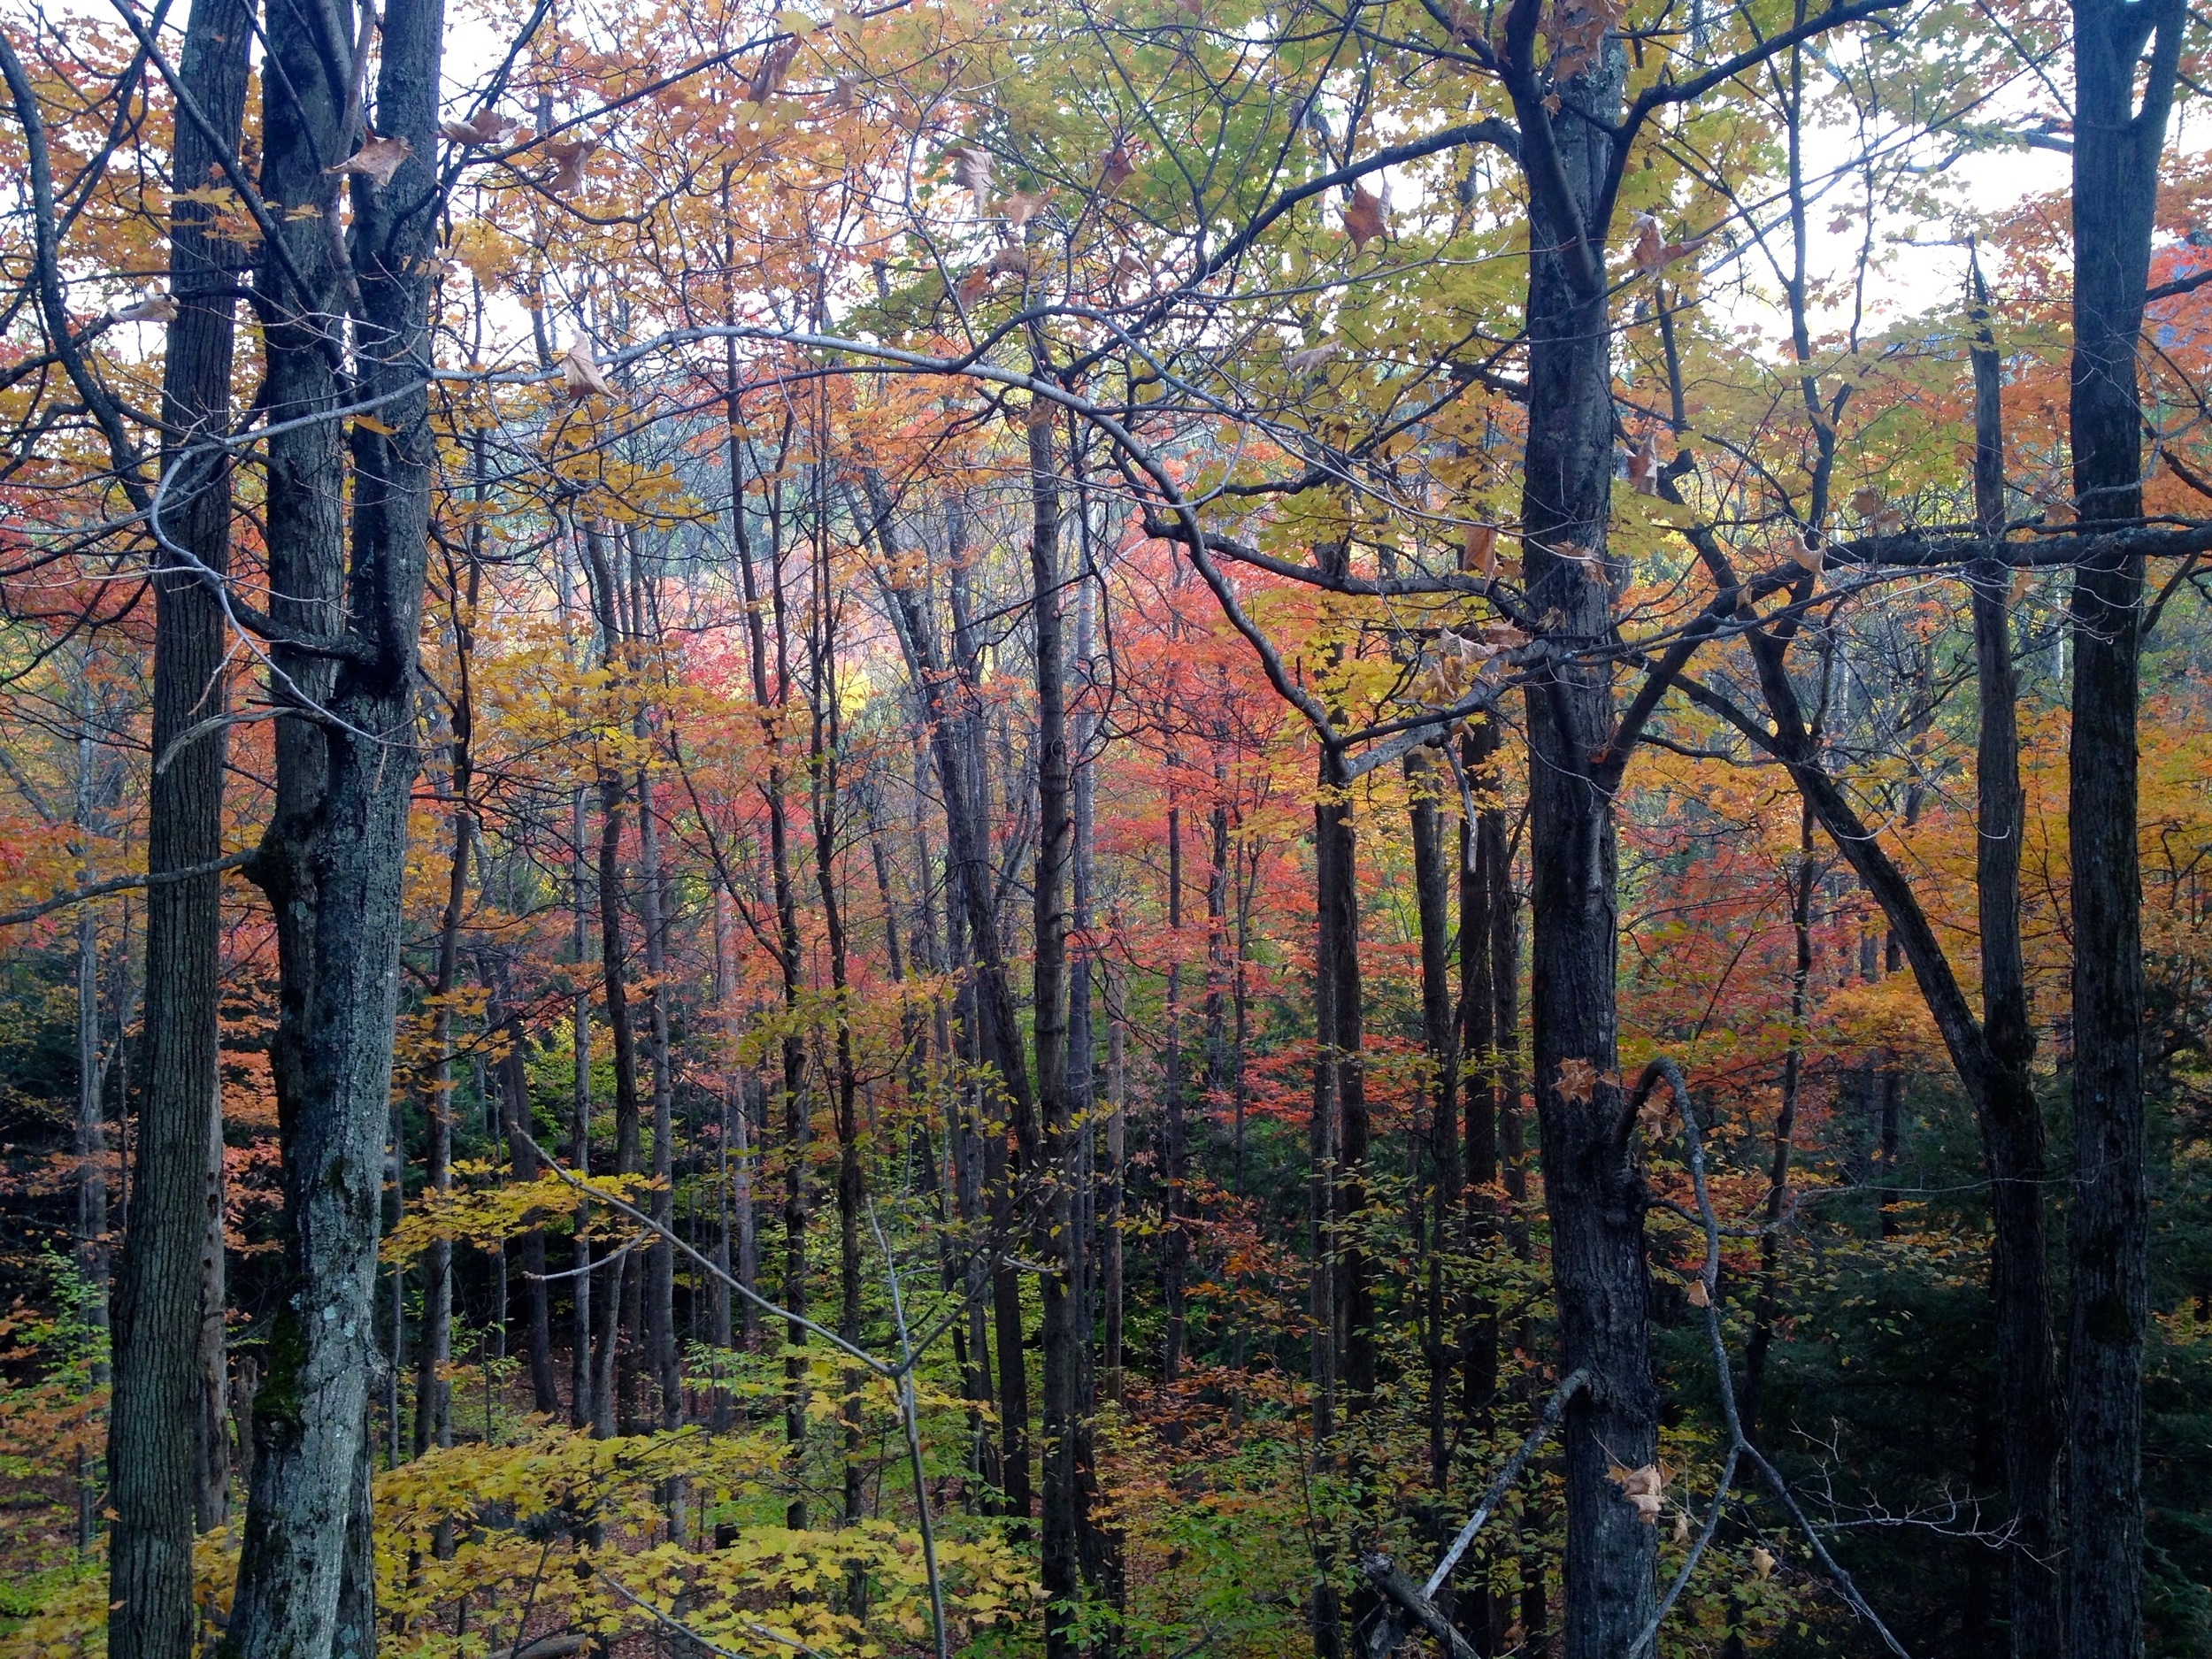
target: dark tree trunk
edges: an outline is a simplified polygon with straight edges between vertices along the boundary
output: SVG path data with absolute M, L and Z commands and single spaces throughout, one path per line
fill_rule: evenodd
M 1164 992 L 1161 1164 L 1164 1225 L 1163 1242 L 1162 1291 L 1164 1326 L 1161 1376 L 1164 1384 L 1172 1385 L 1180 1376 L 1186 1338 L 1186 1288 L 1190 1256 L 1187 1191 L 1187 1144 L 1181 1014 L 1182 841 L 1180 812 L 1171 781 L 1167 821 L 1167 918 L 1171 943 Z
M 534 1410 L 550 1417 L 559 1413 L 561 1403 L 552 1358 L 549 1296 L 545 1279 L 547 1258 L 544 1232 L 534 1225 L 523 1233 L 519 1240 L 528 1325 L 527 1357 Z M 530 1138 L 534 1133 L 526 1059 L 526 1039 L 518 1018 L 510 1018 L 507 1033 L 507 1047 L 499 1066 L 502 1126 L 507 1137 L 511 1171 L 518 1182 L 534 1181 L 541 1172 L 541 1165 Z
M 2143 1346 L 2147 1317 L 2148 1204 L 2141 1049 L 2142 1005 L 2137 772 L 2138 656 L 2145 576 L 2139 556 L 2098 555 L 2077 570 L 2071 607 L 2074 674 L 2069 797 L 2073 933 L 2074 1172 L 2067 1233 L 2073 1287 L 2069 1339 L 2069 1649 L 2077 1655 L 2131 1655 L 2140 1651 L 2143 1514 L 2140 1462 Z M 2072 198 L 2075 269 L 2070 416 L 2077 514 L 2085 529 L 2140 515 L 2142 415 L 2137 366 L 2162 151 L 2186 13 L 2181 0 L 2076 0 Z
M 2015 1533 L 2008 1556 L 2010 1651 L 2015 1659 L 2055 1659 L 2066 1652 L 2059 1505 L 2062 1401 L 2052 1328 L 2045 1198 L 2045 1128 L 2031 1072 L 2034 1047 L 2019 923 L 2021 848 L 2026 819 L 2018 769 L 2017 688 L 2008 608 L 2009 571 L 1992 560 L 1970 567 L 1969 581 L 1977 663 L 1978 713 L 1977 885 L 1983 980 L 1983 1029 L 1993 1064 L 1982 1126 L 1991 1177 L 1993 1299 L 1997 1320 L 2005 1467 Z M 2001 538 L 2006 523 L 2000 365 L 1977 268 L 1975 300 L 1980 326 L 1972 349 L 1976 420 L 1974 487 L 1977 525 L 1984 535 Z
M 601 825 L 596 868 L 603 995 L 613 1053 L 615 1094 L 614 1174 L 638 1174 L 642 1162 L 642 1126 L 634 1026 L 627 991 L 627 952 L 621 910 L 621 848 L 625 783 L 612 764 L 602 764 L 599 780 Z M 625 1373 L 620 1364 L 624 1329 L 636 1329 L 641 1278 L 626 1254 L 615 1257 L 596 1310 L 593 1431 L 599 1439 L 626 1431 L 631 1405 L 620 1381 Z M 588 526 L 582 539 L 601 638 L 602 659 L 611 677 L 624 674 L 620 590 L 600 532 Z
M 1039 422 L 1029 427 L 1028 442 L 1033 518 L 1031 532 L 1032 613 L 1035 661 L 1039 835 L 1034 879 L 1034 1013 L 1038 1110 L 1042 1138 L 1042 1211 L 1035 1245 L 1046 1271 L 1041 1274 L 1042 1342 L 1041 1494 L 1046 1653 L 1050 1659 L 1073 1655 L 1082 1522 L 1077 1482 L 1079 1262 L 1073 1155 L 1076 1144 L 1068 1085 L 1068 891 L 1072 831 L 1058 548 L 1061 512 L 1053 423 Z
M 277 811 L 257 867 L 278 916 L 282 991 L 274 1053 L 285 1200 L 281 1277 L 255 1414 L 256 1469 L 226 1650 L 234 1659 L 365 1659 L 374 1642 L 365 1562 L 367 1380 L 382 1148 L 388 1110 L 409 800 L 416 768 L 416 678 L 434 449 L 423 380 L 436 217 L 419 204 L 433 188 L 443 21 L 438 0 L 398 0 L 384 12 L 376 103 L 379 129 L 413 150 L 388 185 L 356 181 L 350 242 L 360 311 L 354 395 L 376 400 L 390 433 L 353 426 L 349 490 L 334 420 L 270 442 L 266 541 L 282 621 L 307 638 L 330 641 L 344 658 L 334 675 L 319 672 L 329 658 L 284 647 L 274 657 L 297 690 L 326 683 L 331 719 L 288 718 L 279 730 Z M 261 188 L 280 221 L 292 265 L 321 287 L 279 299 L 287 323 L 265 325 L 270 410 L 290 417 L 334 410 L 326 319 L 344 314 L 321 213 L 336 209 L 330 157 L 351 151 L 350 65 L 333 54 L 325 15 L 282 0 L 268 16 Z M 288 281 L 273 257 L 262 276 L 280 290 Z M 335 517 L 350 497 L 349 539 Z M 312 207 L 317 218 L 291 221 L 290 210 Z
M 674 1218 L 673 1064 L 667 997 L 664 989 L 667 918 L 664 913 L 663 876 L 652 768 L 641 766 L 636 784 L 639 810 L 639 914 L 649 990 L 647 995 L 649 1045 L 652 1068 L 651 1216 L 662 1229 L 672 1229 Z M 649 1248 L 646 1287 L 646 1348 L 658 1394 L 658 1422 L 666 1430 L 681 1426 L 684 1412 L 683 1371 L 674 1311 L 674 1251 L 665 1232 Z M 641 742 L 651 740 L 649 717 L 641 708 L 635 725 Z M 641 618 L 646 606 L 641 577 L 635 577 Z
M 1429 1449 L 1432 1483 L 1440 1493 L 1448 1486 L 1451 1438 L 1448 1407 L 1453 1366 L 1443 1263 L 1458 1217 L 1462 1187 L 1457 1092 L 1459 1060 L 1450 976 L 1449 873 L 1442 832 L 1440 771 L 1428 751 L 1417 751 L 1405 761 L 1410 803 L 1410 831 L 1420 946 L 1424 1049 L 1432 1110 L 1429 1143 L 1431 1236 L 1427 1254 L 1425 1317 L 1427 1337 Z
M 1643 1202 L 1617 1074 L 1617 860 L 1610 789 L 1593 774 L 1592 757 L 1606 750 L 1616 720 L 1611 664 L 1554 657 L 1549 673 L 1528 689 L 1533 1066 L 1563 1371 L 1586 1367 L 1594 1382 L 1569 1405 L 1562 1430 L 1567 1509 L 1563 1578 L 1565 1659 L 1613 1659 L 1650 1618 L 1655 1540 L 1608 1476 L 1609 1465 L 1643 1466 L 1655 1457 L 1657 1394 L 1649 1356 Z M 1507 85 L 1513 96 L 1531 201 L 1528 430 L 1522 510 L 1530 610 L 1555 618 L 1560 642 L 1608 638 L 1617 567 L 1605 553 L 1615 450 L 1603 196 L 1625 67 L 1622 45 L 1609 36 L 1583 71 L 1544 91 L 1533 73 L 1537 7 L 1517 0 L 1506 27 Z M 1565 116 L 1555 125 L 1546 97 Z
M 771 544 L 764 557 L 767 594 L 762 594 L 747 522 L 740 402 L 733 342 L 726 363 L 733 536 L 738 550 L 747 620 L 749 672 L 770 756 L 766 783 L 772 879 L 777 915 L 777 959 L 787 1029 L 780 1043 L 780 1099 L 783 1106 L 785 1258 L 780 1295 L 787 1311 L 798 1317 L 807 1314 L 805 1239 L 810 1206 L 804 1164 L 810 1118 L 804 1096 L 805 1053 L 797 1025 L 802 961 L 780 723 L 770 713 L 787 703 L 789 679 L 784 660 L 786 606 L 780 524 L 771 517 Z M 787 1525 L 803 1531 L 808 1513 L 798 1470 L 806 1441 L 805 1332 L 794 1317 L 784 1325 L 786 1389 L 785 1431 L 792 1463 L 795 1494 L 787 1506 Z M 772 665 L 766 632 L 768 618 L 776 626 L 776 656 Z
M 924 606 L 926 595 L 910 585 L 889 588 L 902 650 L 927 717 L 931 749 L 942 795 L 954 898 L 974 963 L 968 987 L 979 1060 L 998 1072 L 1022 1171 L 1037 1169 L 1041 1151 L 1024 1050 L 1002 945 L 985 814 L 988 791 L 978 727 L 979 653 L 966 602 L 964 533 L 956 515 L 949 529 L 955 662 L 948 666 L 940 650 L 937 628 Z M 1026 1518 L 1030 1509 L 1028 1386 L 1018 1271 L 1009 1263 L 991 1267 L 993 1317 L 997 1348 L 1003 1488 L 1010 1514 Z M 989 1194 L 993 1228 L 1003 1248 L 1018 1226 L 1007 1166 L 1006 1131 L 980 1109 L 978 1122 L 984 1136 L 983 1181 Z M 864 474 L 873 535 L 888 549 L 893 505 L 879 477 Z
M 220 1138 L 219 1053 L 219 875 L 151 884 L 147 890 L 147 966 L 134 1186 L 116 1285 L 109 1458 L 111 1503 L 109 1649 L 119 1659 L 188 1659 L 196 1636 L 191 1557 L 200 1415 L 201 1256 L 207 1224 L 209 1148 Z M 161 527 L 165 536 L 214 573 L 227 570 L 231 496 L 227 451 L 188 449 L 193 438 L 228 435 L 239 244 L 206 234 L 205 207 L 177 202 L 172 232 L 170 291 L 180 311 L 168 330 L 162 415 L 171 434 L 163 469 L 188 467 Z M 157 560 L 152 745 L 165 764 L 151 774 L 147 869 L 157 877 L 219 858 L 226 742 L 219 725 L 178 741 L 227 705 L 219 683 L 227 635 L 218 594 L 166 551 Z M 254 12 L 252 0 L 194 0 L 183 42 L 181 72 L 224 145 L 234 150 L 242 123 Z M 203 183 L 215 160 L 215 148 L 194 123 L 177 123 L 172 176 Z
M 591 1124 L 590 999 L 588 987 L 589 880 L 585 791 L 579 787 L 571 795 L 571 959 L 577 986 L 570 1003 L 572 1025 L 572 1166 L 579 1175 L 591 1173 Z M 594 1325 L 592 1302 L 593 1257 L 590 1237 L 580 1221 L 573 1238 L 571 1424 L 583 1429 L 596 1421 L 591 1353 Z

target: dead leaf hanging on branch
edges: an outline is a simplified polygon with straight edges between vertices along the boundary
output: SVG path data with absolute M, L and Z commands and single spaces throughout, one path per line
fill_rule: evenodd
M 601 142 L 595 137 L 571 141 L 549 140 L 542 147 L 555 165 L 553 172 L 541 181 L 545 189 L 555 195 L 569 195 L 577 192 L 582 186 L 584 167 Z
M 521 130 L 522 123 L 488 108 L 466 119 L 442 122 L 438 131 L 449 142 L 466 147 L 482 147 L 498 144 L 508 136 Z
M 767 49 L 751 79 L 745 94 L 746 101 L 757 104 L 765 104 L 776 96 L 784 83 L 799 48 L 800 41 L 795 35 L 778 40 Z
M 156 293 L 111 312 L 115 320 L 121 322 L 167 323 L 175 320 L 179 314 L 179 308 L 174 299 L 165 293 Z
M 577 402 L 594 394 L 611 397 L 617 396 L 617 390 L 594 357 L 588 339 L 580 332 L 574 337 L 560 364 L 565 390 Z
M 1363 186 L 1357 186 L 1343 211 L 1344 228 L 1352 240 L 1356 253 L 1363 251 L 1367 243 L 1382 236 L 1386 228 L 1385 212 L 1379 198 Z
M 990 195 L 993 173 L 993 158 L 987 151 L 972 146 L 963 146 L 951 153 L 952 175 L 956 184 L 969 192 L 973 199 L 977 212 L 980 214 Z
M 1632 262 L 1640 274 L 1653 275 L 1670 265 L 1697 251 L 1709 238 L 1702 237 L 1686 242 L 1675 242 L 1665 241 L 1655 219 L 1651 214 L 1640 212 L 1635 217 L 1636 235 L 1631 250 Z
M 1650 1525 L 1655 1525 L 1664 1506 L 1663 1487 L 1669 1472 L 1663 1464 L 1656 1463 L 1632 1469 L 1616 1463 L 1609 1468 L 1609 1477 L 1620 1489 L 1623 1496 L 1635 1509 L 1640 1519 Z
M 410 141 L 403 136 L 381 136 L 367 133 L 361 146 L 349 159 L 325 171 L 332 175 L 356 174 L 370 179 L 380 188 L 388 185 L 400 166 L 414 153 Z

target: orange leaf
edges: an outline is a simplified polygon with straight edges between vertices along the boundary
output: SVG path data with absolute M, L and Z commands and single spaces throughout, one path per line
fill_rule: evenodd
M 1386 227 L 1383 208 L 1379 197 L 1361 186 L 1356 187 L 1352 199 L 1343 211 L 1344 228 L 1352 239 L 1356 253 L 1363 251 L 1368 242 L 1382 236 Z

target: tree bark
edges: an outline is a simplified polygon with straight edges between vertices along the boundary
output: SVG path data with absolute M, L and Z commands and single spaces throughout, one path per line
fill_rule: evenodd
M 2031 1071 L 2034 1046 L 2019 920 L 2021 854 L 2026 818 L 2018 768 L 2017 698 L 2008 600 L 2010 572 L 1992 559 L 1968 572 L 1978 680 L 1977 888 L 1983 980 L 1983 1027 L 1993 1065 L 1983 1132 L 1992 1179 L 1993 1303 L 1997 1318 L 2005 1465 L 2015 1534 L 2008 1556 L 2010 1650 L 2015 1659 L 2052 1659 L 2067 1652 L 2061 1556 L 2060 1471 L 2062 1406 L 2050 1314 L 2044 1124 Z M 1977 526 L 1985 536 L 2001 537 L 2006 518 L 2000 366 L 1978 268 L 1973 273 L 1978 326 L 1971 349 L 1976 419 L 1974 488 Z
M 2143 1013 L 2136 731 L 2144 573 L 2140 557 L 2101 556 L 2076 570 L 2070 617 L 2074 665 L 2069 805 L 2073 945 L 2073 1178 L 2067 1233 L 2072 1289 L 2068 1350 L 2068 1647 L 2076 1655 L 2131 1655 L 2141 1651 L 2143 1519 L 2140 1446 L 2149 1224 L 2141 1047 Z M 2142 512 L 2140 395 L 2137 370 L 2159 177 L 2186 13 L 2181 1 L 2076 0 L 2072 204 L 2075 257 L 2070 426 L 2077 513 L 2083 528 L 2136 518 Z
M 1051 1659 L 1074 1655 L 1082 1525 L 1078 1484 L 1078 1239 L 1073 1161 L 1076 1141 L 1069 1085 L 1068 888 L 1073 838 L 1058 547 L 1062 508 L 1052 421 L 1029 426 L 1032 603 L 1036 692 L 1039 834 L 1034 878 L 1033 998 L 1038 1110 L 1042 1136 L 1044 1187 L 1036 1248 L 1046 1271 L 1040 1274 L 1042 1336 L 1041 1492 L 1046 1654 Z
M 267 529 L 273 588 L 299 634 L 343 641 L 344 663 L 329 680 L 329 718 L 296 711 L 280 726 L 278 811 L 257 867 L 279 915 L 282 987 L 275 1056 L 285 1205 L 281 1282 L 255 1417 L 256 1470 L 226 1651 L 230 1659 L 365 1659 L 373 1641 L 372 1587 L 362 1579 L 366 1544 L 366 1385 L 383 1134 L 388 1108 L 409 801 L 417 764 L 415 688 L 434 449 L 424 380 L 436 216 L 416 206 L 433 189 L 443 19 L 438 0 L 395 0 L 383 15 L 376 104 L 380 132 L 408 140 L 412 153 L 386 186 L 359 180 L 352 199 L 353 287 L 360 296 L 355 390 L 377 403 L 390 433 L 352 427 L 350 489 L 332 420 L 270 441 Z M 262 181 L 296 268 L 322 274 L 322 288 L 284 304 L 285 324 L 265 324 L 270 408 L 290 414 L 334 411 L 327 320 L 343 314 L 322 212 L 335 207 L 329 157 L 351 153 L 350 63 L 334 62 L 322 15 L 280 0 L 268 18 Z M 287 647 L 275 655 L 295 688 L 313 683 L 308 655 Z M 340 502 L 350 499 L 350 546 L 334 521 Z M 316 210 L 312 222 L 287 218 L 296 206 Z M 351 604 L 337 610 L 342 575 Z M 273 258 L 264 277 L 284 283 Z
M 1608 1476 L 1612 1463 L 1640 1467 L 1655 1458 L 1658 1398 L 1649 1356 L 1643 1202 L 1617 1078 L 1616 979 L 1617 868 L 1610 792 L 1593 773 L 1591 757 L 1605 749 L 1616 720 L 1611 664 L 1556 658 L 1529 692 L 1532 1056 L 1563 1370 L 1587 1369 L 1594 1381 L 1568 1408 L 1563 1430 L 1567 1517 L 1563 1568 L 1565 1659 L 1613 1659 L 1650 1618 L 1656 1540 Z M 1609 317 L 1605 277 L 1604 188 L 1626 65 L 1621 42 L 1609 35 L 1583 70 L 1544 93 L 1532 71 L 1537 6 L 1517 0 L 1506 28 L 1507 70 L 1530 188 L 1528 433 L 1522 503 L 1525 574 L 1532 612 L 1555 615 L 1563 641 L 1607 638 L 1617 567 L 1605 553 L 1614 458 Z M 1555 124 L 1545 97 L 1563 111 Z
M 1427 751 L 1415 751 L 1405 762 L 1420 949 L 1425 1075 L 1431 1108 L 1428 1154 L 1430 1229 L 1424 1315 L 1427 1338 L 1429 1448 L 1432 1483 L 1440 1493 L 1448 1486 L 1451 1439 L 1448 1405 L 1452 1379 L 1452 1344 L 1448 1334 L 1443 1263 L 1449 1234 L 1455 1227 L 1461 1196 L 1457 1099 L 1459 1061 L 1450 983 L 1450 930 L 1448 866 L 1444 851 L 1438 771 Z
M 147 968 L 134 1182 L 116 1281 L 109 1460 L 111 1508 L 108 1641 L 115 1659 L 188 1659 L 196 1637 L 191 1569 L 199 1341 L 209 1148 L 219 1137 L 219 875 L 209 875 L 150 884 L 147 890 Z M 232 487 L 227 451 L 192 449 L 193 440 L 228 435 L 239 244 L 208 234 L 204 205 L 176 202 L 172 224 L 170 289 L 180 312 L 169 327 L 164 373 L 165 473 L 189 466 L 161 528 L 166 537 L 212 573 L 227 570 Z M 220 857 L 225 728 L 217 725 L 179 746 L 199 723 L 222 712 L 226 629 L 219 595 L 165 548 L 156 560 L 152 732 L 153 752 L 168 761 L 150 780 L 148 871 L 157 877 Z M 242 125 L 254 12 L 252 0 L 194 0 L 179 65 L 220 143 L 234 150 Z M 196 184 L 206 180 L 218 148 L 195 123 L 177 123 L 171 175 Z

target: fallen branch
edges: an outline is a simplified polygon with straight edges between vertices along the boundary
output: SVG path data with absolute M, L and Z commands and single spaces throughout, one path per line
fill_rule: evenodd
M 1479 1659 L 1479 1655 L 1427 1594 L 1386 1555 L 1372 1552 L 1363 1558 L 1363 1571 L 1371 1585 L 1400 1611 L 1376 1620 L 1369 1630 L 1364 1645 L 1368 1659 L 1387 1659 L 1403 1637 L 1406 1618 L 1434 1636 L 1450 1659 Z

